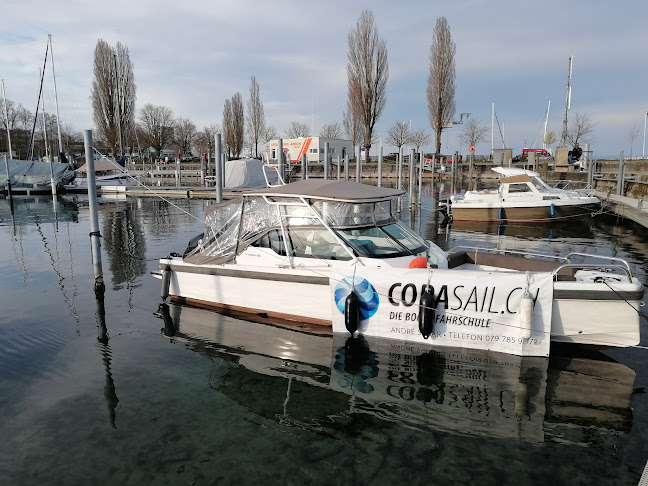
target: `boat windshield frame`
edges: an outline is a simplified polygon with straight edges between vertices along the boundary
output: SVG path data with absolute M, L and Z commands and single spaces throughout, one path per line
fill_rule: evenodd
M 336 234 L 360 256 L 370 258 L 392 258 L 406 256 L 426 256 L 429 250 L 429 244 L 418 235 L 410 231 L 398 221 L 393 221 L 388 223 L 379 225 L 351 226 L 333 228 Z

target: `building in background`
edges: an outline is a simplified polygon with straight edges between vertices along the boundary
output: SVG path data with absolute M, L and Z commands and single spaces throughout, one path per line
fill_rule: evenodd
M 325 143 L 329 144 L 329 155 L 332 161 L 337 160 L 338 155 L 342 160 L 347 155 L 353 159 L 353 145 L 350 140 L 325 138 L 321 137 L 309 137 L 307 138 L 283 139 L 282 143 L 287 162 L 297 163 L 301 161 L 302 154 L 306 154 L 307 158 L 307 162 L 324 162 Z M 275 139 L 263 145 L 264 157 L 272 161 L 277 159 L 278 140 Z

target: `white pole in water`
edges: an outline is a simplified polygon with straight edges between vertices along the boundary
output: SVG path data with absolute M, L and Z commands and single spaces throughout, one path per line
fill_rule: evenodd
M 420 150 L 419 156 L 419 160 L 418 183 L 418 187 L 417 202 L 418 206 L 421 206 L 422 184 L 423 169 L 424 159 L 424 154 L 423 150 Z
M 645 159 L 645 155 L 646 137 L 646 125 L 648 121 L 648 112 L 646 112 L 645 115 L 644 124 L 643 143 L 642 155 L 642 159 Z
M 215 135 L 215 165 L 216 187 L 216 202 L 219 203 L 223 201 L 223 185 L 222 183 L 223 175 L 221 157 L 222 150 L 221 135 L 220 133 Z
M 362 154 L 362 147 L 358 146 L 357 156 L 356 161 L 356 182 L 361 183 L 362 177 L 362 162 L 361 158 Z
M 382 181 L 383 161 L 383 147 L 381 146 L 379 147 L 378 162 L 378 187 L 382 187 Z
M 324 163 L 323 167 L 324 171 L 324 180 L 328 180 L 329 178 L 330 167 L 329 150 L 329 142 L 325 142 L 324 145 Z
M 277 171 L 282 182 L 286 180 L 285 175 L 285 167 L 283 153 L 283 139 L 278 137 L 276 153 L 276 158 L 278 166 L 277 167 Z
M 84 133 L 85 155 L 87 167 L 88 194 L 90 214 L 90 223 L 91 231 L 90 233 L 94 275 L 95 279 L 94 287 L 95 293 L 105 291 L 102 268 L 100 235 L 98 219 L 97 199 L 96 188 L 93 149 L 92 130 L 86 130 Z
M 409 206 L 411 210 L 414 206 L 416 201 L 415 185 L 415 148 L 410 149 L 409 166 L 409 176 L 408 178 Z

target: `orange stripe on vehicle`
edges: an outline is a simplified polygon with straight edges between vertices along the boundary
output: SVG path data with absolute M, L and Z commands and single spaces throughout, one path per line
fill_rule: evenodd
M 312 141 L 312 138 L 307 138 L 309 139 L 306 139 L 300 151 L 297 159 L 291 162 L 300 162 L 301 160 L 301 156 L 307 152 Z

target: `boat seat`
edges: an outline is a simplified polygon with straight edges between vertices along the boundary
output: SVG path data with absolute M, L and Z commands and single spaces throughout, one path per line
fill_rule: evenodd
M 470 252 L 461 251 L 450 254 L 447 258 L 449 269 L 458 267 L 463 264 L 471 264 L 504 268 L 512 270 L 535 272 L 552 272 L 558 268 L 563 263 L 554 261 L 540 260 L 527 258 L 523 256 L 478 252 Z M 569 280 L 573 278 L 574 268 L 563 268 L 558 273 L 560 280 Z

